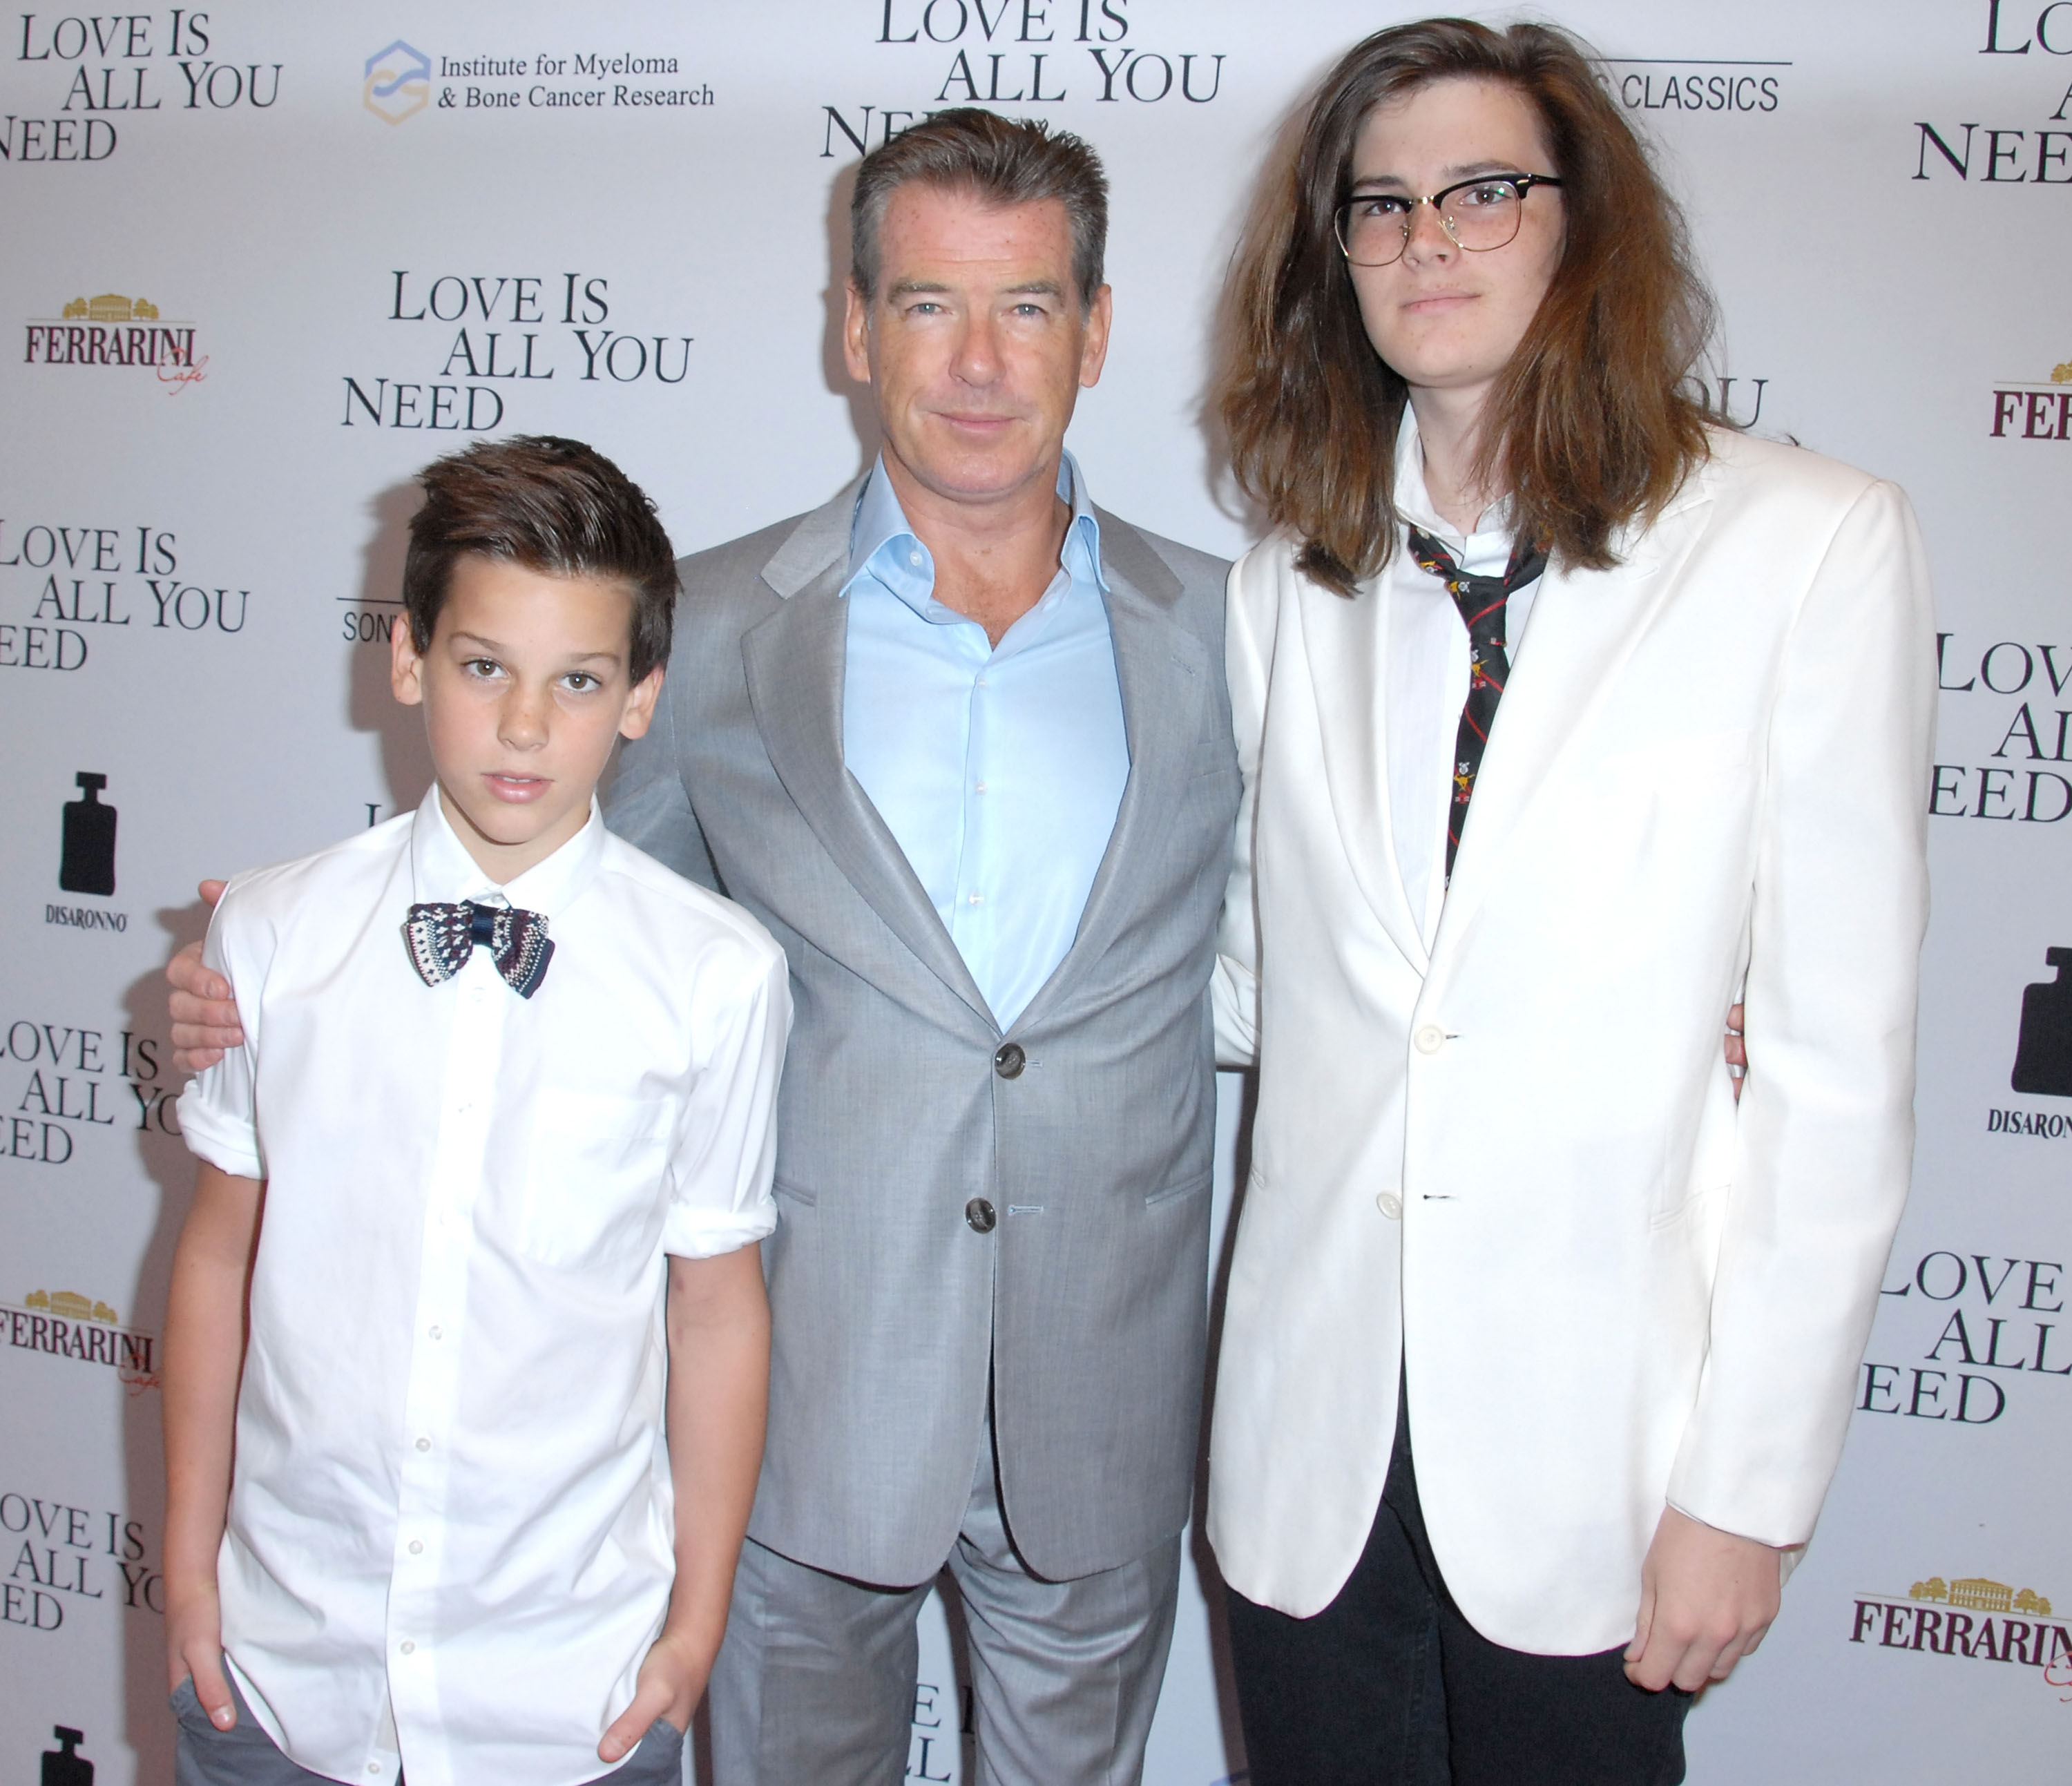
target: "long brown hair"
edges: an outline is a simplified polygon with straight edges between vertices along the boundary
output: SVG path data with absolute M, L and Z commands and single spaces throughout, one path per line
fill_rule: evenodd
M 1710 334 L 1713 303 L 1692 265 L 1683 218 L 1581 44 L 1558 28 L 1523 23 L 1500 32 L 1469 20 L 1443 18 L 1385 29 L 1354 47 L 1326 76 L 1310 104 L 1292 167 L 1262 198 L 1234 267 L 1219 402 L 1239 483 L 1299 545 L 1298 563 L 1310 577 L 1345 595 L 1381 569 L 1396 545 L 1394 448 L 1408 388 L 1370 344 L 1334 228 L 1359 132 L 1373 108 L 1437 80 L 1469 76 L 1512 85 L 1536 108 L 1564 185 L 1565 241 L 1558 269 L 1527 333 L 1492 391 L 1474 472 L 1486 487 L 1514 495 L 1518 526 L 1570 565 L 1606 568 L 1614 528 L 1657 515 L 1707 450 L 1704 409 L 1681 388 Z

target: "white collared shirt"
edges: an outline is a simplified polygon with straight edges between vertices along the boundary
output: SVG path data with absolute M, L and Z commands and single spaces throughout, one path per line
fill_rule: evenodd
M 1443 581 L 1420 567 L 1408 549 L 1407 529 L 1413 524 L 1444 544 L 1466 573 L 1502 577 L 1511 550 L 1513 504 L 1508 496 L 1483 511 L 1474 532 L 1465 538 L 1438 516 L 1425 488 L 1422 447 L 1413 415 L 1407 405 L 1397 442 L 1395 502 L 1400 521 L 1398 548 L 1382 574 L 1391 580 L 1386 700 L 1388 792 L 1397 867 L 1428 951 L 1435 940 L 1445 893 L 1445 845 L 1458 728 L 1470 687 L 1470 640 L 1466 626 Z M 1538 581 L 1514 591 L 1506 604 L 1507 656 L 1515 670 Z
M 791 1016 L 785 957 L 755 920 L 606 833 L 597 811 L 574 840 L 502 889 L 491 884 L 454 836 L 434 790 L 419 810 L 314 856 L 237 877 L 216 912 L 205 957 L 234 987 L 247 1041 L 188 1086 L 179 1108 L 190 1148 L 228 1173 L 267 1180 L 236 1420 L 235 1473 L 219 1568 L 224 1648 L 261 1723 L 298 1765 L 339 1780 L 393 1780 L 398 1751 L 412 1786 L 570 1786 L 606 1772 L 595 1744 L 633 1696 L 638 1666 L 663 1622 L 673 1574 L 673 1501 L 664 1435 L 666 1254 L 705 1258 L 753 1242 L 773 1228 L 774 1097 Z M 413 901 L 472 899 L 544 914 L 556 951 L 532 999 L 520 999 L 479 946 L 454 979 L 428 987 L 411 963 L 401 930 Z

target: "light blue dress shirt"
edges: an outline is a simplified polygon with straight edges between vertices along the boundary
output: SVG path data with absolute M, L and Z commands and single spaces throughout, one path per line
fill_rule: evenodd
M 1075 462 L 1064 457 L 1057 491 L 1072 507 L 1058 573 L 1036 605 L 992 646 L 982 626 L 934 599 L 933 557 L 911 529 L 880 460 L 858 499 L 849 555 L 843 721 L 845 761 L 903 851 L 1002 1030 L 1009 1028 L 1068 953 L 1112 831 L 1130 764 L 1100 557 L 1099 527 Z

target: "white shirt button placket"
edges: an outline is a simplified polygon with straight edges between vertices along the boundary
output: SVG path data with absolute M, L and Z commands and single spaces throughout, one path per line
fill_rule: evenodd
M 426 1216 L 403 1429 L 407 1442 L 400 1467 L 396 1540 L 388 1619 L 390 1698 L 405 1751 L 437 1743 L 434 1653 L 424 1635 L 436 1629 L 450 1459 L 476 1197 L 482 1180 L 502 1050 L 503 1027 L 516 996 L 498 976 L 488 951 L 479 948 L 443 992 L 454 1000 L 438 1135 L 426 1200 Z

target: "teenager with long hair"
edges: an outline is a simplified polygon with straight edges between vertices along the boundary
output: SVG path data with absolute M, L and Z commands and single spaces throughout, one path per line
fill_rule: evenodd
M 1327 75 L 1239 258 L 1223 408 L 1237 476 L 1274 528 L 1232 573 L 1227 663 L 1246 795 L 1217 981 L 1223 1054 L 1260 1070 L 1252 1172 L 1235 1245 L 1213 1424 L 1210 1533 L 1229 1586 L 1241 1709 L 1255 1782 L 1673 1783 L 1690 1694 L 1730 1671 L 1775 1616 L 1786 1558 L 1809 1538 L 1847 1428 L 1854 1375 L 1907 1185 L 1933 665 L 1930 597 L 1918 532 L 1900 491 L 1848 466 L 1716 426 L 1687 390 L 1712 317 L 1675 207 L 1581 46 L 1553 27 L 1437 19 L 1380 31 Z M 1720 1043 L 1722 1016 L 1744 997 L 1749 1076 L 1739 1102 Z

